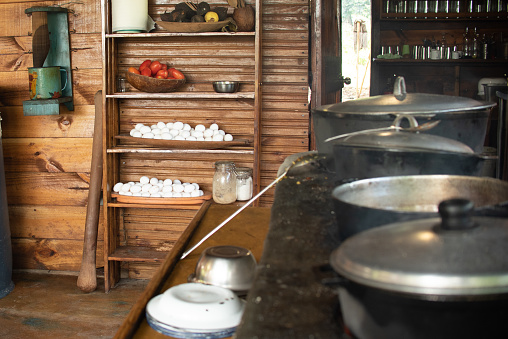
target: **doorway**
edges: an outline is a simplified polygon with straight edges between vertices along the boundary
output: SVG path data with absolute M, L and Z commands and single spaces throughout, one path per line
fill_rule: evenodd
M 337 0 L 341 10 L 341 24 L 342 74 L 351 79 L 351 84 L 344 86 L 342 90 L 342 101 L 347 101 L 369 96 L 370 88 L 370 60 L 372 59 L 371 52 L 371 0 Z

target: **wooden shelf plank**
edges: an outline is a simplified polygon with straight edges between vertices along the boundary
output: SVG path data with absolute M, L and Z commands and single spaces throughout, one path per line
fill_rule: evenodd
M 254 99 L 256 93 L 252 92 L 221 93 L 209 92 L 181 92 L 159 93 L 132 92 L 118 92 L 111 94 L 106 95 L 106 98 L 125 99 Z
M 114 148 L 107 149 L 107 153 L 155 153 L 188 154 L 248 154 L 252 154 L 255 152 L 251 149 L 189 149 L 172 149 L 150 148 L 145 148 L 123 147 L 118 147 Z
M 185 33 L 178 33 L 166 32 L 162 30 L 158 30 L 154 32 L 144 33 L 121 33 L 105 34 L 106 38 L 144 38 L 158 37 L 156 38 L 165 37 L 185 37 L 208 36 L 229 36 L 233 37 L 244 36 L 255 36 L 255 32 L 219 32 L 221 31 L 213 32 Z
M 168 253 L 167 251 L 157 251 L 154 249 L 146 247 L 130 246 L 124 246 L 116 248 L 113 253 L 108 256 L 108 260 L 117 261 L 142 262 L 162 262 L 166 257 Z

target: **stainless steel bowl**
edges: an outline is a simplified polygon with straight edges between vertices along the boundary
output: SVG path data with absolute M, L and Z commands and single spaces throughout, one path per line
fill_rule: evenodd
M 218 286 L 229 289 L 238 293 L 245 293 L 251 288 L 255 275 L 257 263 L 251 251 L 243 247 L 231 246 L 216 246 L 205 249 L 198 260 L 194 273 L 189 276 L 188 282 L 196 282 Z
M 233 93 L 237 91 L 239 87 L 239 82 L 237 81 L 216 81 L 214 82 L 213 83 L 213 87 L 215 91 L 215 92 L 222 93 Z

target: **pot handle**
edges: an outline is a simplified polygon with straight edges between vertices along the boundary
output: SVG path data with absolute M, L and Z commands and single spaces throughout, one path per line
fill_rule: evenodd
M 318 266 L 314 267 L 314 272 L 322 285 L 327 286 L 332 288 L 343 287 L 347 286 L 350 281 L 339 274 L 332 268 L 330 264 L 325 264 Z
M 393 92 L 394 96 L 397 100 L 402 101 L 406 98 L 407 93 L 406 91 L 406 87 L 404 77 L 400 76 L 398 76 L 395 80 L 394 84 L 394 88 Z

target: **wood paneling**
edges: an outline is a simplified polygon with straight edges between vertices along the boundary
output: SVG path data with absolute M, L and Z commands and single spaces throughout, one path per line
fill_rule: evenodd
M 79 270 L 87 201 L 94 120 L 94 95 L 102 86 L 101 1 L 49 1 L 7 0 L 0 4 L 0 106 L 7 189 L 16 268 L 38 268 L 58 270 Z M 307 0 L 263 0 L 263 36 L 262 40 L 263 62 L 262 84 L 261 187 L 266 186 L 275 179 L 278 168 L 287 155 L 308 150 L 309 144 L 308 66 L 309 10 Z M 22 102 L 28 99 L 27 67 L 32 67 L 31 18 L 24 13 L 26 7 L 60 5 L 70 8 L 69 19 L 71 55 L 75 111 L 68 111 L 63 105 L 59 116 L 23 116 Z M 192 38 L 170 38 L 157 49 L 148 49 L 142 39 L 131 39 L 127 48 L 122 49 L 118 67 L 120 72 L 145 60 L 138 55 L 164 60 L 185 72 L 191 82 L 184 90 L 211 91 L 210 81 L 220 78 L 241 80 L 243 91 L 253 91 L 254 65 L 253 51 L 254 43 L 251 37 L 234 38 L 214 37 L 196 49 Z M 124 99 L 121 105 L 121 133 L 126 132 L 137 123 L 179 120 L 191 124 L 216 122 L 225 130 L 240 138 L 253 138 L 253 100 L 238 99 L 233 101 L 209 100 L 147 100 L 135 105 Z M 164 160 L 157 156 L 147 155 L 140 160 L 126 154 L 121 157 L 120 180 L 138 180 L 141 174 L 170 177 L 200 184 L 206 190 L 210 190 L 217 153 L 201 154 L 171 155 Z M 152 224 L 143 223 L 144 215 L 124 213 L 125 227 L 118 234 L 118 241 L 169 248 L 194 211 L 175 212 Z M 149 278 L 159 264 L 130 263 L 124 267 L 132 277 Z M 161 12 L 173 8 L 172 3 L 165 0 L 150 0 L 152 18 L 157 19 Z M 250 166 L 255 158 L 251 153 L 232 157 L 239 166 Z M 260 197 L 260 206 L 270 206 L 273 200 L 273 188 Z M 97 264 L 103 265 L 101 224 Z M 209 3 L 225 5 L 225 0 L 213 0 Z M 213 47 L 218 44 L 223 47 L 219 50 Z M 222 154 L 220 158 L 229 159 Z

